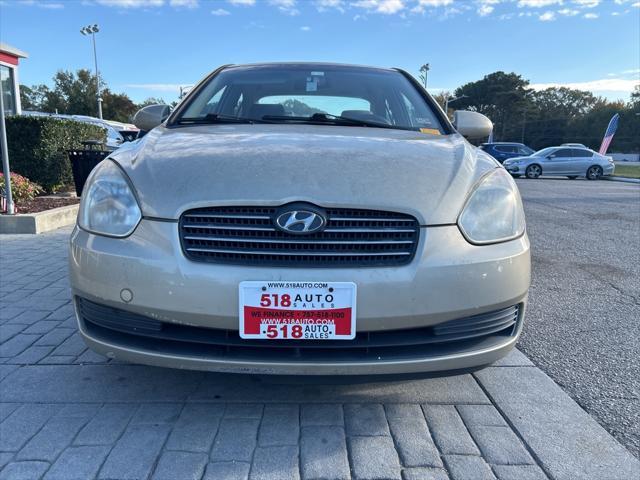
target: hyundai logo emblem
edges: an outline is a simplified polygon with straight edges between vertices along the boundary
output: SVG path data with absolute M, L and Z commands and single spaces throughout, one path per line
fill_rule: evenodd
M 275 220 L 276 225 L 282 230 L 289 233 L 298 234 L 311 234 L 319 231 L 325 226 L 326 222 L 325 216 L 319 212 L 304 208 L 297 208 L 294 206 L 289 206 L 286 211 L 278 214 Z

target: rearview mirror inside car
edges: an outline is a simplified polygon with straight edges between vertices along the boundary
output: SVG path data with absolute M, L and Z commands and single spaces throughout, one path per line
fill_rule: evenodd
M 153 105 L 149 105 L 137 111 L 133 118 L 133 122 L 140 130 L 149 131 L 162 123 L 170 114 L 170 105 L 155 104 Z
M 491 120 L 485 116 L 477 112 L 460 110 L 454 112 L 453 125 L 460 134 L 470 139 L 479 139 L 487 137 L 491 134 L 493 127 Z

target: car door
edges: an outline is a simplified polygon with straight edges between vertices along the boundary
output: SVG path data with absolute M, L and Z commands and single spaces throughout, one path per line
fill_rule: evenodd
M 588 168 L 590 166 L 593 164 L 593 154 L 595 153 L 589 150 L 581 149 L 577 149 L 573 148 L 572 151 L 573 159 L 571 171 L 570 173 L 576 175 L 585 175 Z
M 511 158 L 515 156 L 515 149 L 513 146 L 501 145 L 495 145 L 493 151 L 494 149 L 494 157 L 502 164 L 506 159 Z
M 549 154 L 543 166 L 543 173 L 554 175 L 564 175 L 571 168 L 572 156 L 571 149 L 567 148 L 561 148 Z

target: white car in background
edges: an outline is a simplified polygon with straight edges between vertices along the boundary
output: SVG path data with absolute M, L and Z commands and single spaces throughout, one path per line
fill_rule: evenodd
M 98 126 L 104 128 L 106 133 L 106 147 L 110 150 L 114 150 L 120 147 L 125 141 L 124 136 L 109 122 L 98 118 L 81 115 L 57 115 L 56 117 L 69 119 Z
M 94 117 L 79 115 L 55 114 L 42 112 L 28 111 L 23 111 L 22 114 L 29 116 L 44 116 L 75 121 L 92 124 L 104 128 L 106 135 L 106 147 L 110 150 L 114 150 L 118 148 L 126 141 L 131 141 L 122 134 L 120 130 L 131 130 L 131 126 L 135 131 L 136 137 L 138 130 L 132 125 L 104 120 Z
M 589 180 L 596 180 L 605 175 L 612 175 L 615 168 L 612 157 L 602 155 L 587 148 L 559 146 L 560 147 L 550 147 L 540 150 L 529 156 L 512 158 L 504 161 L 503 167 L 516 178 L 522 175 L 534 180 L 542 175 L 566 176 L 572 180 L 580 176 L 585 177 Z

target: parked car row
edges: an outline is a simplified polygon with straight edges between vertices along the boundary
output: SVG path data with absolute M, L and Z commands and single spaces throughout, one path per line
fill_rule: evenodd
M 612 175 L 615 169 L 612 157 L 602 155 L 578 143 L 567 143 L 557 147 L 549 147 L 536 152 L 522 143 L 498 142 L 481 144 L 480 148 L 491 155 L 504 166 L 507 171 L 517 178 L 523 175 L 533 180 L 543 175 L 551 175 L 566 176 L 571 179 L 582 177 L 592 180 L 596 180 L 606 175 Z

